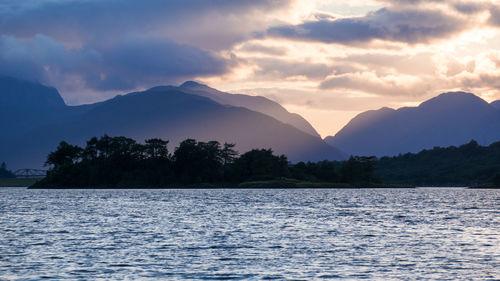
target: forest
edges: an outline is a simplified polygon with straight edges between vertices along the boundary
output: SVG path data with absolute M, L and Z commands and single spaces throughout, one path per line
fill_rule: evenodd
M 337 183 L 336 187 L 365 186 L 379 184 L 379 180 L 374 176 L 376 158 L 372 157 L 351 157 L 348 161 L 340 162 L 326 161 L 290 164 L 285 155 L 275 155 L 271 149 L 254 149 L 240 155 L 235 149 L 235 145 L 226 143 L 222 144 L 216 141 L 203 142 L 192 139 L 185 139 L 171 153 L 168 148 L 168 141 L 157 138 L 149 139 L 142 143 L 126 137 L 111 137 L 106 135 L 99 138 L 95 137 L 87 141 L 86 146 L 81 147 L 62 141 L 55 151 L 48 155 L 46 165 L 50 167 L 46 177 L 32 187 L 172 187 L 235 186 L 272 187 L 287 186 L 296 187 L 298 183 L 317 183 L 323 186 L 327 183 Z
M 376 175 L 385 182 L 396 184 L 401 183 L 419 186 L 468 186 L 493 185 L 500 188 L 500 142 L 493 143 L 488 146 L 482 146 L 473 140 L 468 143 L 457 147 L 453 146 L 444 148 L 436 147 L 416 153 L 407 153 L 392 157 L 382 157 L 376 163 Z
M 168 148 L 168 141 L 157 138 L 149 139 L 142 143 L 126 137 L 112 137 L 105 135 L 99 138 L 94 137 L 87 142 L 84 148 L 62 141 L 55 151 L 48 155 L 46 165 L 50 168 L 46 177 L 32 187 L 75 188 L 115 188 L 142 187 L 146 188 L 165 187 L 399 187 L 422 186 L 481 186 L 500 187 L 500 141 L 487 146 L 480 146 L 475 140 L 458 147 L 452 146 L 445 148 L 437 147 L 417 153 L 407 153 L 392 157 L 369 157 L 351 156 L 347 161 L 327 161 L 290 163 L 285 155 L 275 155 L 271 149 L 254 149 L 240 155 L 235 148 L 235 144 L 221 143 L 214 141 L 205 142 L 188 139 L 183 141 L 171 153 Z

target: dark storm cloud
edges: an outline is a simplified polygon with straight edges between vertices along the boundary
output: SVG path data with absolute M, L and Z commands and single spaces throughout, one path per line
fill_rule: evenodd
M 460 2 L 458 3 L 453 4 L 454 8 L 461 13 L 466 14 L 468 15 L 477 13 L 482 11 L 488 8 L 488 5 L 484 3 L 466 2 Z
M 494 6 L 490 9 L 490 14 L 489 23 L 495 26 L 496 26 L 500 27 L 500 7 Z
M 278 37 L 307 41 L 315 41 L 329 43 L 336 43 L 347 44 L 359 42 L 368 42 L 375 39 L 411 43 L 409 44 L 424 43 L 436 39 L 447 37 L 460 31 L 465 27 L 466 23 L 456 18 L 436 10 L 410 9 L 402 9 L 395 10 L 387 8 L 383 8 L 362 17 L 345 18 L 334 20 L 326 20 L 310 21 L 299 25 L 271 27 L 268 31 L 268 35 Z
M 287 6 L 289 1 L 283 0 L 259 0 L 249 1 L 215 0 L 211 1 L 199 0 L 51 0 L 2 0 L 0 4 L 0 74 L 38 81 L 58 87 L 73 85 L 75 91 L 84 89 L 97 91 L 110 90 L 132 90 L 138 87 L 148 87 L 164 83 L 172 83 L 197 77 L 220 75 L 228 72 L 235 63 L 231 54 L 224 57 L 211 50 L 229 49 L 233 44 L 251 36 L 251 26 L 257 22 L 241 20 L 256 12 L 270 11 Z M 232 21 L 242 21 L 238 24 L 228 24 Z M 221 28 L 217 25 L 223 25 L 228 28 Z
M 253 11 L 270 11 L 288 5 L 288 0 L 258 0 L 248 1 L 216 0 L 212 1 L 200 0 L 139 0 L 28 0 L 24 1 L 12 0 L 0 1 L 0 33 L 7 35 L 12 35 L 18 37 L 31 37 L 40 33 L 51 37 L 58 41 L 80 42 L 96 44 L 100 43 L 105 44 L 121 38 L 124 34 L 137 33 L 179 32 L 183 33 L 196 31 L 196 29 L 210 29 L 210 23 L 200 26 L 200 20 L 209 18 L 214 28 L 213 32 L 228 33 L 237 37 L 232 31 L 240 31 L 244 29 L 247 22 L 239 22 L 239 24 L 227 24 L 223 31 L 217 26 L 217 22 L 228 22 L 234 19 L 242 18 Z M 223 37 L 218 41 L 225 41 Z
M 102 65 L 102 70 L 108 77 L 109 84 L 97 81 L 95 85 L 100 85 L 104 87 L 103 89 L 115 89 L 122 85 L 127 85 L 127 81 L 134 81 L 133 84 L 124 88 L 132 88 L 136 86 L 159 83 L 166 79 L 186 79 L 190 77 L 196 76 L 219 75 L 227 72 L 233 61 L 229 59 L 224 59 L 212 53 L 193 46 L 181 45 L 167 39 L 147 38 L 136 38 L 121 42 L 109 49 L 104 50 L 101 61 Z
M 222 58 L 212 53 L 195 47 L 178 44 L 170 40 L 161 38 L 136 38 L 123 41 L 103 49 L 78 49 L 72 50 L 44 35 L 36 35 L 32 40 L 20 40 L 13 37 L 2 35 L 0 39 L 0 74 L 6 75 L 53 84 L 61 83 L 65 80 L 76 78 L 83 81 L 86 88 L 97 90 L 124 90 L 153 85 L 164 82 L 179 81 L 195 76 L 217 75 L 227 72 L 233 62 Z

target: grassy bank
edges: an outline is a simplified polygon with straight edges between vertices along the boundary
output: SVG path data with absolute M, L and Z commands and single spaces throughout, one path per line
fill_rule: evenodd
M 291 179 L 276 179 L 278 180 L 256 181 L 249 181 L 238 184 L 222 183 L 203 183 L 184 185 L 175 184 L 166 186 L 151 186 L 129 185 L 105 186 L 79 187 L 42 186 L 35 186 L 31 188 L 39 188 L 43 189 L 47 188 L 58 189 L 70 189 L 74 188 L 78 189 L 82 188 L 97 189 L 151 189 L 149 188 L 156 189 L 156 188 L 163 189 L 206 189 L 229 188 L 265 188 L 269 189 L 276 188 L 349 188 L 414 188 L 414 186 L 404 185 L 398 185 L 374 183 L 370 184 L 361 184 L 357 185 L 342 183 L 320 182 L 314 182 L 302 181 Z
M 344 183 L 320 182 L 315 182 L 301 181 L 290 179 L 285 179 L 283 180 L 257 181 L 245 182 L 238 185 L 238 187 L 245 188 L 411 188 L 414 186 L 400 185 L 395 185 L 375 183 L 367 184 L 361 184 L 357 185 Z
M 0 187 L 27 187 L 32 185 L 36 182 L 42 178 L 0 178 Z

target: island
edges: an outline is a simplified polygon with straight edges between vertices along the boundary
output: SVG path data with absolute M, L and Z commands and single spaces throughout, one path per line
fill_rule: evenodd
M 254 149 L 239 155 L 235 148 L 235 144 L 226 143 L 222 144 L 216 141 L 203 142 L 192 139 L 187 139 L 181 142 L 171 154 L 168 148 L 169 141 L 157 138 L 149 139 L 143 143 L 139 143 L 133 139 L 121 136 L 115 138 L 105 135 L 99 138 L 95 137 L 88 140 L 84 148 L 63 141 L 47 158 L 46 165 L 50 167 L 46 177 L 34 184 L 29 188 L 166 188 L 170 187 L 193 188 L 235 187 L 244 188 L 300 188 L 319 187 L 342 188 L 365 187 L 397 187 L 383 184 L 374 174 L 376 157 L 351 157 L 345 161 L 327 161 L 290 163 L 285 155 L 275 155 L 271 149 Z
M 414 153 L 408 153 L 390 157 L 352 156 L 342 161 L 327 161 L 291 163 L 285 155 L 275 155 L 271 149 L 254 149 L 239 155 L 233 143 L 206 142 L 189 139 L 183 140 L 171 153 L 168 148 L 169 141 L 158 138 L 147 139 L 143 144 L 123 136 L 113 137 L 106 135 L 99 138 L 94 137 L 87 141 L 85 148 L 62 141 L 56 150 L 49 154 L 45 163 L 49 168 L 47 176 L 34 184 L 29 188 L 385 188 L 408 188 L 418 186 L 467 186 L 473 188 L 500 188 L 500 141 L 487 146 L 481 146 L 475 140 L 458 147 L 452 146 L 444 148 L 439 147 Z

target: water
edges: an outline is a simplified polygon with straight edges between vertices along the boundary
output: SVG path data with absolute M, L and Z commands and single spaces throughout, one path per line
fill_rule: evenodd
M 279 279 L 310 280 L 336 278 L 353 279 L 404 280 L 430 279 L 449 280 L 500 280 L 500 190 L 432 189 L 296 190 L 33 190 L 0 188 L 0 280 L 76 279 L 99 280 L 191 280 L 231 280 L 264 280 Z

